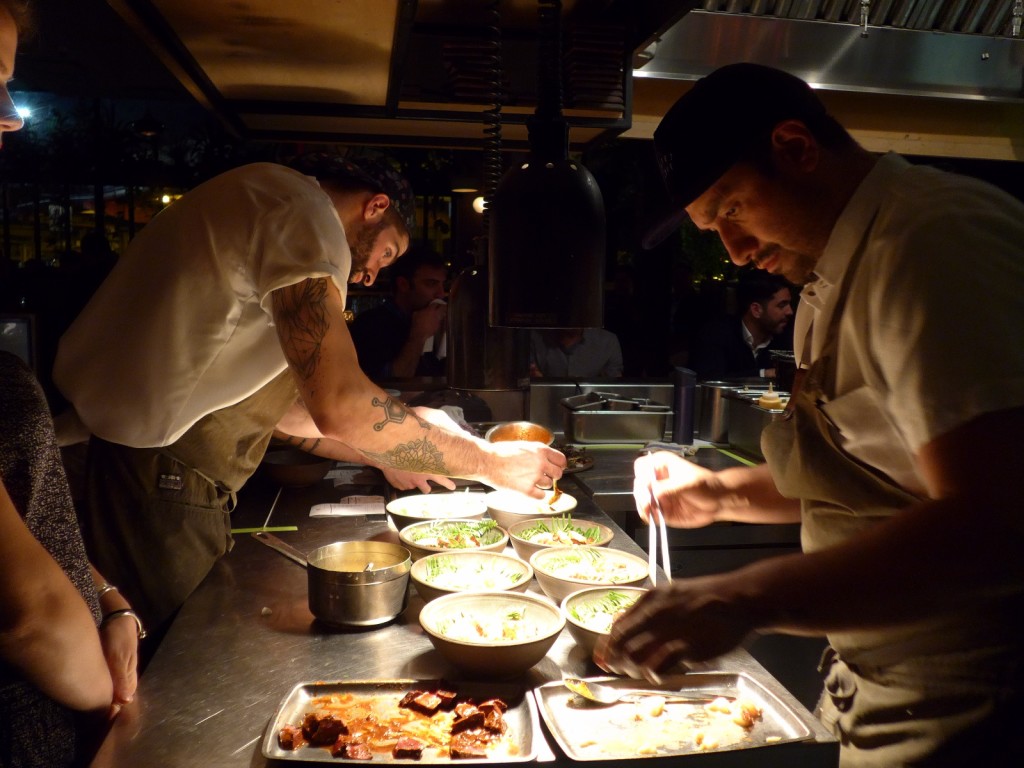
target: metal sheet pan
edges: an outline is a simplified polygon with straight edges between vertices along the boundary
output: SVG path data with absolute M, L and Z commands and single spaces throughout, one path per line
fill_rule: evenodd
M 722 731 L 714 726 L 703 705 L 666 704 L 661 714 L 652 714 L 652 700 L 603 706 L 584 701 L 557 682 L 546 684 L 535 689 L 542 718 L 559 747 L 570 759 L 582 761 L 653 758 L 767 747 L 777 744 L 810 739 L 811 731 L 792 710 L 754 679 L 742 673 L 707 672 L 668 676 L 657 686 L 644 684 L 644 688 L 698 694 L 714 690 L 757 705 L 762 711 L 762 717 L 749 730 L 731 726 Z M 588 679 L 620 688 L 635 688 L 637 680 L 601 677 Z M 721 743 L 713 748 L 703 748 L 695 742 L 699 731 L 711 740 L 720 733 Z
M 389 707 L 411 690 L 444 688 L 457 692 L 461 698 L 471 698 L 478 702 L 500 697 L 510 706 L 504 717 L 509 728 L 502 738 L 500 751 L 488 759 L 456 759 L 439 755 L 436 749 L 426 748 L 420 760 L 394 758 L 389 752 L 374 752 L 373 763 L 407 763 L 436 764 L 441 763 L 524 762 L 536 759 L 536 739 L 541 738 L 536 705 L 531 691 L 524 686 L 512 683 L 460 682 L 397 679 L 381 680 L 298 683 L 284 698 L 269 724 L 263 740 L 262 753 L 266 758 L 302 762 L 339 762 L 326 748 L 305 745 L 295 750 L 285 750 L 278 744 L 278 732 L 286 725 L 299 725 L 306 713 L 316 709 L 315 698 L 348 693 L 365 701 L 383 702 L 382 706 Z

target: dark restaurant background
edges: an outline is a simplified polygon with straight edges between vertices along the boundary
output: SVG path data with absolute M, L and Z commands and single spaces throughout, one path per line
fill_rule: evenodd
M 28 313 L 35 321 L 36 369 L 54 406 L 60 401 L 48 380 L 57 339 L 134 236 L 157 213 L 190 188 L 224 170 L 252 161 L 281 160 L 312 145 L 309 141 L 275 141 L 238 136 L 199 103 L 107 2 L 103 0 L 36 0 L 39 30 L 19 53 L 12 90 L 18 105 L 32 110 L 21 131 L 4 136 L 6 151 L 0 152 L 2 235 L 0 250 L 0 313 Z M 637 241 L 658 186 L 648 140 L 605 137 L 575 151 L 600 184 L 609 220 L 606 255 L 605 326 L 621 336 L 626 376 L 666 376 L 686 351 L 686 326 L 729 308 L 728 282 L 737 274 L 715 239 L 685 228 L 658 249 L 643 252 Z M 334 143 L 334 150 L 361 153 L 384 152 L 400 163 L 417 193 L 419 231 L 415 235 L 445 256 L 454 269 L 473 264 L 477 238 L 483 235 L 482 217 L 470 205 L 483 187 L 483 151 L 477 148 L 395 146 L 385 136 L 379 145 Z M 1024 173 L 1020 162 L 949 157 L 910 156 L 914 160 L 982 177 L 1024 199 Z M 372 289 L 355 288 L 350 304 L 356 311 L 372 305 L 390 290 L 386 276 Z M 523 146 L 503 150 L 503 167 L 522 157 Z M 452 191 L 467 178 L 477 192 Z

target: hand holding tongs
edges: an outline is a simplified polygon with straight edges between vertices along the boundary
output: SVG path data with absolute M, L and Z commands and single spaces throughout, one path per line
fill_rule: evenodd
M 649 531 L 648 556 L 649 577 L 653 587 L 657 585 L 657 559 L 658 539 L 660 539 L 662 566 L 665 572 L 667 580 L 671 582 L 671 568 L 668 545 L 666 523 L 658 500 L 654 492 L 653 483 L 657 480 L 656 473 L 652 465 L 648 487 L 651 505 L 648 521 Z

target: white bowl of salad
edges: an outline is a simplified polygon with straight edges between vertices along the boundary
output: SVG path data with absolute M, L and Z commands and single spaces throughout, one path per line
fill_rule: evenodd
M 520 557 L 527 561 L 539 549 L 561 546 L 607 546 L 614 537 L 614 531 L 607 526 L 597 522 L 573 518 L 569 515 L 555 517 L 533 518 L 516 523 L 508 529 L 511 544 Z
M 451 665 L 468 676 L 501 679 L 520 676 L 542 660 L 555 642 L 565 624 L 565 620 L 559 607 L 544 597 L 528 593 L 490 591 L 454 593 L 440 597 L 426 604 L 420 612 L 419 621 L 435 648 Z
M 506 591 L 525 592 L 533 577 L 533 569 L 528 563 L 513 555 L 497 552 L 466 551 L 431 554 L 413 563 L 410 575 L 418 593 L 426 602 L 451 593 L 473 591 Z
M 448 552 L 458 550 L 491 551 L 499 552 L 505 549 L 508 542 L 508 534 L 491 519 L 451 519 L 449 520 L 430 520 L 412 524 L 399 531 L 399 539 L 410 551 L 414 562 L 435 552 Z
M 571 593 L 587 587 L 600 586 L 643 586 L 648 579 L 648 563 L 644 559 L 626 552 L 608 547 L 579 546 L 575 547 L 556 547 L 541 549 L 529 558 L 538 582 L 545 594 L 559 602 Z
M 561 609 L 566 621 L 566 625 L 577 644 L 589 658 L 592 655 L 597 642 L 600 637 L 608 634 L 615 619 L 633 606 L 642 595 L 648 591 L 644 588 L 621 586 L 603 586 L 586 588 L 569 594 L 561 601 Z

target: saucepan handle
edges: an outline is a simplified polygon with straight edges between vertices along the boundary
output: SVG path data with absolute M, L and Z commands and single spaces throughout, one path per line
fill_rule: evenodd
M 306 555 L 272 534 L 264 531 L 256 531 L 251 534 L 258 541 L 282 554 L 305 568 L 308 564 Z

